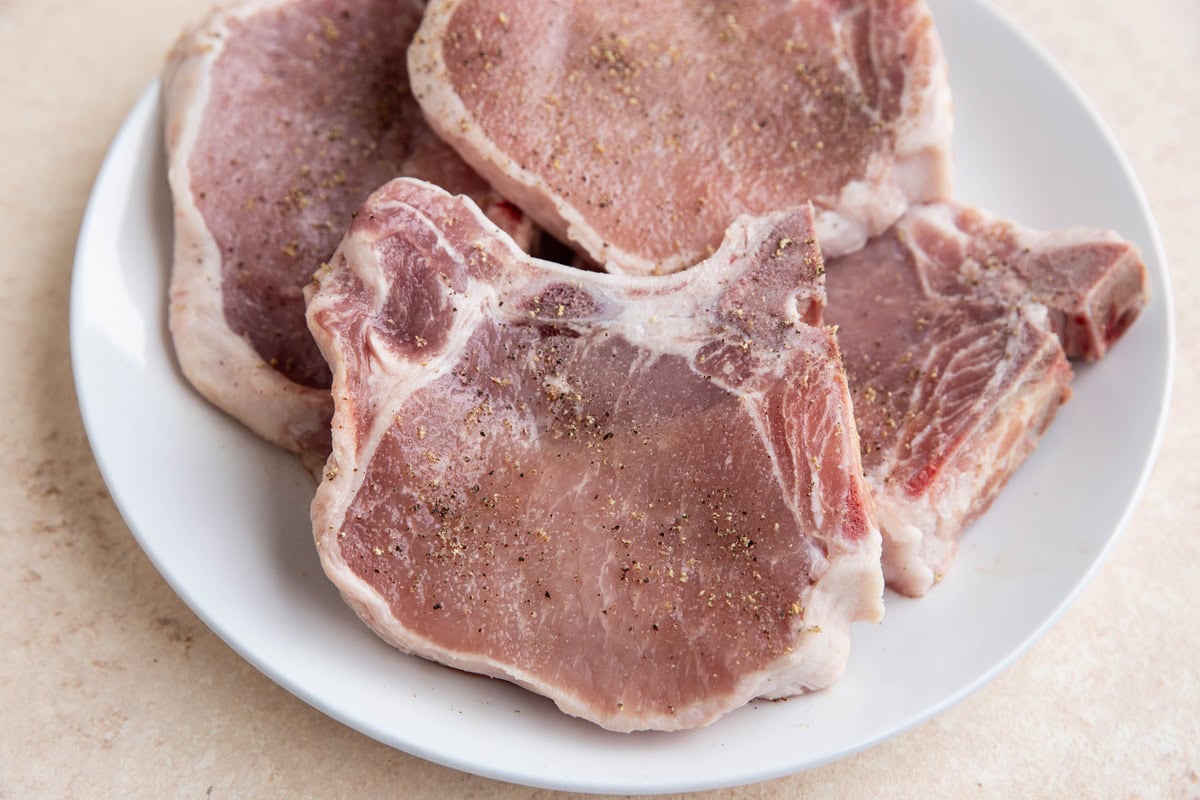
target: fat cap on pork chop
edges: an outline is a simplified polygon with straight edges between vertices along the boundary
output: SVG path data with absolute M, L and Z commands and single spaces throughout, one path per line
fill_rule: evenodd
M 629 278 L 584 272 L 526 256 L 467 199 L 405 178 L 385 185 L 365 204 L 309 299 L 309 323 L 334 372 L 333 454 L 313 505 L 314 532 L 324 569 L 369 627 L 402 650 L 466 670 L 501 677 L 552 698 L 563 710 L 616 731 L 702 726 L 756 697 L 780 697 L 829 686 L 845 669 L 849 623 L 881 616 L 880 541 L 862 474 L 847 387 L 833 332 L 821 326 L 823 269 L 809 207 L 735 222 L 719 251 L 692 270 L 666 278 Z
M 584 2 L 565 0 L 432 0 L 408 55 L 413 91 L 433 128 L 497 188 L 550 232 L 611 272 L 637 275 L 674 272 L 697 262 L 719 245 L 728 225 L 741 213 L 760 214 L 810 201 L 816 205 L 818 237 L 826 258 L 853 250 L 894 222 L 911 203 L 948 198 L 950 191 L 951 106 L 945 64 L 931 15 L 922 0 L 687 0 Z
M 959 204 L 945 203 L 914 208 L 891 229 L 860 251 L 829 262 L 827 321 L 839 324 L 839 339 L 852 392 L 867 479 L 875 498 L 884 539 L 883 564 L 888 586 L 907 595 L 923 595 L 948 571 L 963 530 L 989 507 L 1018 466 L 1033 450 L 1070 392 L 1071 369 L 1066 358 L 1099 359 L 1134 320 L 1149 297 L 1145 267 L 1135 247 L 1110 231 L 1079 227 L 1043 233 Z

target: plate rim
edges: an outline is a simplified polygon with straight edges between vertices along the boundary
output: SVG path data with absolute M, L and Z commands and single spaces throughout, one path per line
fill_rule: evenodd
M 508 783 L 563 791 L 649 794 L 716 789 L 764 781 L 807 770 L 850 756 L 916 727 L 973 694 L 1007 669 L 1057 624 L 1099 572 L 1141 504 L 1164 441 L 1175 379 L 1177 336 L 1173 289 L 1163 240 L 1147 197 L 1130 161 L 1112 131 L 1076 83 L 1038 43 L 987 0 L 974 0 L 977 7 L 992 18 L 992 22 L 1005 27 L 1072 95 L 1115 158 L 1133 193 L 1133 199 L 1146 221 L 1153 256 L 1162 277 L 1161 301 L 1165 312 L 1165 372 L 1152 439 L 1134 487 L 1117 522 L 1091 562 L 1060 603 L 1005 656 L 963 687 L 897 726 L 823 758 L 778 765 L 775 769 L 729 775 L 727 779 L 692 783 L 675 778 L 651 780 L 637 787 L 622 783 L 601 784 L 559 776 L 532 775 L 526 770 L 507 770 L 480 764 L 472 759 L 422 747 L 418 741 L 400 742 L 380 726 L 367 723 L 323 702 L 309 688 L 297 684 L 257 657 L 206 609 L 205 604 L 188 590 L 180 576 L 166 568 L 152 538 L 133 525 L 129 499 L 114 489 L 118 482 L 109 459 L 98 445 L 98 422 L 95 409 L 86 401 L 82 359 L 87 348 L 79 319 L 84 303 L 81 275 L 88 269 L 87 245 L 99 224 L 98 195 L 119 165 L 118 143 L 147 124 L 159 111 L 159 83 L 155 80 L 141 94 L 116 133 L 93 183 L 79 231 L 73 262 L 70 290 L 70 348 L 74 387 L 86 435 L 105 485 L 130 532 L 160 575 L 196 616 L 229 647 L 272 681 L 317 710 L 347 726 L 389 746 L 437 764 Z

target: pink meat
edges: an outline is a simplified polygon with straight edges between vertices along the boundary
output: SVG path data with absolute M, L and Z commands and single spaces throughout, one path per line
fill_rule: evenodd
M 992 297 L 998 300 L 1027 300 L 1046 307 L 1051 328 L 1059 337 L 1068 357 L 1095 361 L 1133 324 L 1150 297 L 1146 268 L 1136 247 L 1113 231 L 1084 227 L 1044 231 L 1023 227 L 980 210 L 947 202 L 912 210 L 894 229 L 904 236 L 904 244 L 916 257 L 935 266 L 942 282 L 937 290 L 947 295 L 959 292 Z
M 884 540 L 883 564 L 888 586 L 908 595 L 922 595 L 950 569 L 958 539 L 968 524 L 988 508 L 1017 467 L 1031 453 L 1060 406 L 1070 396 L 1068 356 L 1098 358 L 1135 317 L 1147 298 L 1145 269 L 1134 247 L 1110 232 L 1081 228 L 1041 233 L 951 203 L 914 208 L 895 227 L 862 250 L 829 263 L 827 320 L 836 324 L 852 392 L 867 478 L 875 499 Z
M 433 128 L 482 174 L 549 231 L 613 273 L 673 273 L 711 254 L 735 216 L 770 212 L 811 200 L 817 206 L 817 233 L 827 257 L 856 249 L 894 222 L 911 203 L 949 197 L 951 110 L 943 58 L 930 14 L 922 0 L 741 0 L 584 3 L 564 0 L 434 0 L 408 53 L 413 90 Z
M 258 0 L 219 10 L 183 36 L 170 55 L 163 82 L 171 182 L 176 210 L 176 246 L 170 324 L 183 371 L 205 396 L 273 442 L 322 460 L 328 451 L 329 371 L 305 325 L 302 290 L 314 271 L 332 255 L 354 209 L 379 185 L 397 175 L 418 175 L 472 196 L 514 235 L 528 237 L 528 224 L 428 129 L 407 87 L 404 47 L 420 21 L 423 3 L 400 0 Z
M 563 710 L 616 731 L 703 726 L 757 696 L 778 697 L 829 686 L 845 668 L 849 623 L 881 615 L 880 541 L 866 492 L 844 374 L 833 333 L 819 325 L 824 295 L 810 209 L 739 221 L 711 260 L 667 279 L 625 278 L 586 272 L 529 258 L 496 230 L 471 202 L 417 181 L 397 180 L 380 189 L 361 210 L 310 299 L 308 321 L 334 372 L 334 451 L 313 506 L 314 533 L 325 570 L 368 626 L 406 652 L 511 681 L 552 698 Z

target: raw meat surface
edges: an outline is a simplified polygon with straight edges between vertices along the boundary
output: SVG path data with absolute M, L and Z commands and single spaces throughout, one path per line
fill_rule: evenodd
M 170 180 L 175 204 L 175 260 L 171 289 L 170 324 L 182 370 L 203 395 L 271 441 L 322 462 L 329 450 L 329 372 L 305 324 L 302 288 L 337 246 L 354 209 L 378 186 L 397 175 L 417 175 L 471 195 L 514 234 L 527 237 L 529 225 L 429 130 L 407 88 L 404 46 L 419 24 L 423 4 L 401 0 L 261 0 L 218 11 L 181 38 L 168 59 L 163 84 Z
M 881 616 L 880 540 L 864 484 L 848 392 L 834 334 L 820 324 L 823 264 L 813 236 L 811 208 L 738 221 L 712 259 L 678 276 L 637 279 L 585 272 L 527 257 L 470 203 L 422 182 L 400 179 L 385 186 L 361 209 L 333 260 L 310 292 L 309 323 L 334 372 L 333 455 L 313 505 L 314 533 L 325 570 L 364 621 L 395 647 L 456 667 L 510 680 L 552 698 L 564 711 L 618 731 L 702 726 L 756 697 L 780 697 L 829 686 L 845 668 L 849 623 Z
M 565 0 L 433 0 L 408 55 L 413 91 L 432 126 L 496 187 L 548 230 L 612 272 L 638 275 L 675 272 L 709 255 L 720 243 L 728 225 L 741 213 L 760 214 L 809 202 L 816 203 L 818 237 L 826 257 L 857 249 L 900 217 L 910 204 L 949 197 L 952 118 L 945 64 L 930 14 L 922 0 L 675 0 L 590 3 Z
M 914 208 L 895 227 L 860 251 L 829 264 L 827 320 L 837 325 L 852 393 L 867 478 L 873 492 L 884 537 L 884 572 L 889 586 L 908 595 L 922 595 L 946 573 L 954 557 L 955 543 L 968 524 L 988 508 L 1016 468 L 1031 453 L 1060 406 L 1070 395 L 1068 357 L 1097 358 L 1130 325 L 1147 299 L 1146 271 L 1134 247 L 1110 232 L 1083 228 L 1042 233 L 951 203 Z
M 1058 335 L 1069 358 L 1096 361 L 1128 330 L 1150 298 L 1146 267 L 1136 247 L 1113 231 L 1087 227 L 1042 231 L 1024 227 L 977 209 L 953 203 L 940 203 L 914 209 L 893 229 L 903 237 L 903 246 L 917 258 L 937 267 L 938 291 L 948 295 L 956 293 L 984 296 L 1003 301 L 1027 300 L 1046 307 L 1051 328 Z

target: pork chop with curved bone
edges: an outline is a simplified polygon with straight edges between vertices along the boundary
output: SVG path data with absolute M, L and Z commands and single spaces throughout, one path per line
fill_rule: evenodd
M 669 278 L 631 278 L 584 272 L 527 257 L 467 200 L 403 178 L 385 185 L 363 206 L 309 301 L 308 321 L 334 373 L 333 453 L 313 504 L 314 532 L 324 569 L 365 623 L 398 648 L 459 668 L 504 678 L 552 698 L 563 710 L 613 730 L 678 729 L 704 725 L 756 697 L 781 697 L 828 686 L 842 673 L 848 653 L 850 623 L 881 616 L 880 540 L 864 482 L 847 386 L 833 332 L 819 326 L 825 293 L 810 208 L 735 222 L 721 248 L 702 265 Z
M 852 392 L 866 475 L 876 501 L 884 538 L 883 565 L 889 587 L 909 595 L 923 595 L 950 567 L 960 535 L 992 503 L 1015 470 L 1033 450 L 1070 392 L 1071 369 L 1067 357 L 1097 360 L 1133 323 L 1148 299 L 1147 271 L 1135 247 L 1111 231 L 1080 227 L 1046 232 L 1020 226 L 975 209 L 948 202 L 913 208 L 891 230 L 860 251 L 829 262 L 827 319 L 836 324 Z

